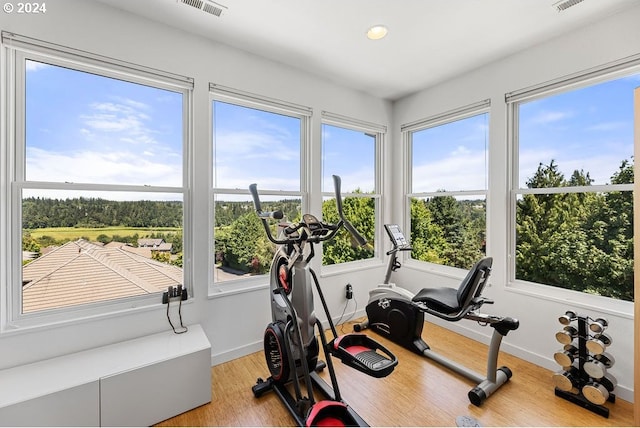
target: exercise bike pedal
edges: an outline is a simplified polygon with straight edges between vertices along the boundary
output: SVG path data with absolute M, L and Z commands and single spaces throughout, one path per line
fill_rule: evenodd
M 374 340 L 363 334 L 347 334 L 336 338 L 329 345 L 331 354 L 340 359 L 343 363 L 364 373 L 376 378 L 380 378 L 388 376 L 394 369 L 398 362 L 397 357 L 386 348 Z

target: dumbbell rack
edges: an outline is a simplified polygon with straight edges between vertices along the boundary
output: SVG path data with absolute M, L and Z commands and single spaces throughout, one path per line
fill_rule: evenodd
M 576 317 L 578 328 L 578 332 L 577 336 L 578 342 L 578 369 L 577 376 L 575 380 L 575 385 L 577 392 L 562 390 L 555 386 L 555 395 L 567 400 L 593 412 L 607 418 L 609 417 L 609 410 L 606 406 L 593 403 L 586 398 L 582 392 L 584 386 L 594 381 L 584 369 L 584 364 L 589 361 L 590 355 L 586 344 L 590 336 L 588 331 L 589 317 L 577 315 Z M 615 395 L 610 392 L 607 401 L 615 403 Z

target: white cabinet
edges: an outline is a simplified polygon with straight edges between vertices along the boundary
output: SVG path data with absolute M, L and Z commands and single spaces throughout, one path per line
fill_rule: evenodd
M 26 365 L 0 371 L 0 426 L 148 426 L 211 401 L 211 346 L 200 325 L 191 325 L 187 333 L 179 335 L 169 331 Z

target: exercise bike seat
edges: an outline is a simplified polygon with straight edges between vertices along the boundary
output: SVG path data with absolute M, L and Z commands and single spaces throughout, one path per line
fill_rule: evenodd
M 429 313 L 450 321 L 457 321 L 486 301 L 479 298 L 488 280 L 490 273 L 493 259 L 490 257 L 486 257 L 476 262 L 461 283 L 458 289 L 447 287 L 424 288 L 413 297 L 412 301 L 419 304 Z

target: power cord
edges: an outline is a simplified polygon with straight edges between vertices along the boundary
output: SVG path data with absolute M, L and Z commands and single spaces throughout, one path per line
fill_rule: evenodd
M 167 306 L 166 316 L 169 323 L 172 329 L 175 334 L 182 334 L 187 332 L 188 328 L 183 324 L 181 312 L 182 300 L 186 300 L 187 295 L 186 291 L 188 290 L 182 288 L 182 285 L 178 285 L 178 287 L 176 288 L 170 286 L 168 291 L 163 294 L 163 302 L 165 302 Z M 178 312 L 181 330 L 177 330 L 171 320 L 170 313 L 170 303 L 172 298 L 176 297 L 179 298 Z
M 358 303 L 354 296 L 352 299 L 347 299 L 344 306 L 342 313 L 336 324 L 340 325 L 340 332 L 345 333 L 344 329 L 344 325 L 352 320 L 356 313 L 358 308 Z M 355 308 L 353 312 L 349 315 L 349 317 L 343 320 L 347 308 L 350 300 L 353 300 L 355 304 Z

